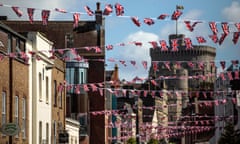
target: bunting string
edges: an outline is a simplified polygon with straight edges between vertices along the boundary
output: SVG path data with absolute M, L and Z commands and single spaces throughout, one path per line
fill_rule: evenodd
M 229 98 L 210 100 L 203 100 L 196 102 L 198 103 L 192 102 L 191 102 L 187 105 L 190 106 L 194 106 L 198 105 L 199 107 L 210 108 L 215 106 L 218 107 L 218 106 L 221 107 L 227 103 L 232 102 L 230 103 L 236 104 L 237 100 L 236 98 L 232 97 L 229 96 Z M 127 108 L 122 108 L 124 109 L 109 110 L 95 111 L 91 111 L 90 114 L 92 114 L 94 116 L 102 115 L 111 116 L 121 116 L 127 118 L 134 118 L 135 116 L 130 115 L 126 114 Z M 163 109 L 167 109 L 170 107 L 175 107 L 182 106 L 182 104 L 164 104 L 166 105 L 158 106 L 143 106 L 135 107 L 137 106 L 132 106 L 132 109 L 138 110 L 136 109 L 143 110 L 154 110 Z M 195 117 L 202 118 L 210 118 L 214 116 L 207 116 L 203 115 L 205 116 L 197 116 Z M 185 118 L 187 119 L 191 117 L 192 116 L 179 116 L 175 118 Z M 154 117 L 151 115 L 143 115 L 143 117 Z M 160 117 L 164 119 L 169 114 L 165 114 L 166 116 L 164 116 Z M 216 117 L 218 117 L 217 115 Z
M 231 92 L 223 90 L 212 91 L 206 90 L 197 91 L 191 90 L 187 91 L 181 90 L 139 90 L 111 88 L 106 88 L 103 86 L 107 83 L 114 86 L 117 82 L 109 81 L 110 82 L 80 84 L 69 84 L 65 82 L 58 86 L 58 93 L 67 90 L 80 95 L 81 91 L 90 92 L 88 91 L 99 92 L 102 97 L 105 90 L 117 97 L 137 96 L 150 97 L 154 98 L 157 97 L 164 98 L 165 95 L 168 98 L 176 96 L 176 100 L 183 100 L 177 97 L 187 97 L 191 98 L 195 97 L 214 98 L 213 100 L 200 100 L 197 102 L 188 102 L 188 106 L 196 105 L 200 107 L 212 108 L 213 106 L 221 107 L 229 102 L 236 104 L 238 99 L 234 97 L 234 94 L 239 94 L 239 91 L 232 90 Z M 103 12 L 103 16 L 108 17 L 115 11 L 116 16 L 119 18 L 128 18 L 136 27 L 141 27 L 142 22 L 149 26 L 155 25 L 155 21 L 177 21 L 183 23 L 188 31 L 193 32 L 197 26 L 203 23 L 207 23 L 212 33 L 206 37 L 200 36 L 195 37 L 199 45 L 205 43 L 209 40 L 221 46 L 228 35 L 232 34 L 232 42 L 235 46 L 238 42 L 240 34 L 240 22 L 223 22 L 187 19 L 179 19 L 183 13 L 182 9 L 178 8 L 171 14 L 161 14 L 157 17 L 153 17 L 139 18 L 139 16 L 128 16 L 124 15 L 125 9 L 119 2 L 114 5 L 110 4 L 106 4 Z M 180 116 L 175 118 L 180 119 L 176 125 L 176 121 L 170 121 L 164 122 L 168 115 L 160 117 L 162 122 L 167 124 L 167 126 L 153 126 L 152 124 L 144 123 L 140 123 L 140 133 L 139 137 L 143 140 L 147 139 L 150 133 L 154 135 L 157 139 L 176 137 L 182 137 L 187 135 L 198 134 L 203 132 L 207 132 L 218 129 L 223 129 L 223 127 L 214 126 L 215 123 L 219 121 L 231 121 L 236 117 L 232 115 L 228 116 Z M 223 81 L 228 80 L 239 80 L 239 68 L 235 70 L 226 70 L 226 60 L 215 60 L 211 61 L 151 61 L 152 66 L 155 66 L 154 71 L 158 71 L 158 66 L 163 65 L 171 72 L 171 65 L 177 64 L 180 68 L 183 63 L 188 65 L 192 69 L 196 68 L 203 70 L 209 64 L 213 67 L 215 67 L 215 63 L 219 63 L 224 72 L 218 73 L 209 73 L 200 75 L 184 76 L 164 75 L 153 79 L 149 78 L 142 78 L 136 77 L 131 81 L 126 83 L 133 84 L 139 82 L 146 82 L 157 87 L 158 81 L 172 79 L 193 79 L 205 81 L 212 78 L 218 78 Z M 31 51 L 27 53 L 21 52 L 0 54 L 0 62 L 4 60 L 5 57 L 14 58 L 22 58 L 27 65 L 30 59 L 42 60 L 38 53 L 48 53 L 52 56 L 48 58 L 52 60 L 56 58 L 55 54 L 59 53 L 63 55 L 65 51 L 69 51 L 74 54 L 74 58 L 64 56 L 60 57 L 65 61 L 74 60 L 81 62 L 96 61 L 106 62 L 104 59 L 86 59 L 81 56 L 77 55 L 77 50 L 82 49 L 97 53 L 101 53 L 103 49 L 110 50 L 117 46 L 121 46 L 134 45 L 138 47 L 143 47 L 144 43 L 136 41 L 131 42 L 106 45 L 102 47 L 94 46 L 74 48 L 54 49 L 50 51 Z M 36 9 L 41 11 L 42 24 L 47 26 L 52 11 L 64 14 L 73 14 L 73 28 L 77 27 L 82 15 L 95 16 L 99 14 L 93 12 L 90 7 L 84 6 L 85 12 L 69 12 L 64 9 L 56 8 L 52 10 L 33 8 L 22 7 L 3 4 L 0 4 L 0 7 L 7 7 L 12 9 L 18 17 L 21 17 L 25 14 L 20 10 L 26 8 L 30 24 L 34 24 L 34 14 Z M 171 45 L 167 45 L 166 40 L 150 41 L 146 43 L 151 45 L 153 49 L 158 49 L 165 52 L 178 52 L 180 47 L 184 47 L 185 50 L 192 51 L 194 47 L 191 38 L 184 38 L 184 46 L 179 46 L 178 43 L 179 39 L 175 39 L 171 40 Z M 128 122 L 112 122 L 104 127 L 109 128 L 121 128 L 122 137 L 108 137 L 109 140 L 125 140 L 129 138 L 134 134 L 126 129 L 136 127 L 136 125 Z M 124 109 L 96 111 L 91 111 L 90 114 L 94 116 L 102 115 L 113 116 L 111 115 L 126 117 L 130 119 L 134 119 L 137 117 L 135 116 L 126 115 L 127 108 L 122 108 Z M 133 109 L 149 110 L 175 108 L 183 104 L 173 104 L 167 103 L 160 106 L 152 106 L 148 107 L 144 106 L 140 107 L 132 106 Z M 127 62 L 128 62 L 135 67 L 137 62 L 134 60 L 127 61 L 122 59 L 108 58 L 107 62 L 118 62 L 127 67 Z M 229 63 L 234 66 L 238 66 L 240 60 L 229 60 Z M 147 61 L 142 60 L 141 64 L 147 71 Z M 143 115 L 143 117 L 154 117 L 151 115 Z M 4 47 L 3 43 L 0 41 L 1 47 Z M 222 97 L 227 95 L 229 97 Z M 219 26 L 222 30 L 220 31 Z
M 141 18 L 145 24 L 151 25 L 153 20 L 177 20 L 180 22 L 188 23 L 185 25 L 190 25 L 191 27 L 195 27 L 197 24 L 202 23 L 207 23 L 212 24 L 212 21 L 201 20 L 187 19 L 183 20 L 179 20 L 180 17 L 183 13 L 182 9 L 175 9 L 172 14 L 168 14 L 164 13 L 161 14 L 157 17 L 153 17 Z M 137 18 L 140 16 L 128 16 L 124 15 L 124 7 L 119 3 L 112 4 L 106 3 L 103 11 L 103 15 L 106 16 L 113 16 L 112 14 L 115 10 L 115 15 L 120 18 L 130 18 L 137 17 Z M 95 13 L 94 13 L 89 6 L 85 6 L 82 8 L 86 11 L 85 12 L 73 11 L 66 11 L 65 9 L 61 8 L 50 9 L 40 8 L 33 8 L 32 6 L 32 9 L 41 11 L 46 10 L 52 12 L 57 12 L 63 14 L 71 13 L 72 14 L 77 13 L 86 15 L 90 16 L 99 15 Z M 22 7 L 14 5 L 11 5 L 0 3 L 0 6 L 5 7 L 12 8 L 13 10 L 17 15 L 17 16 L 21 17 L 23 13 L 20 9 L 28 9 L 28 7 Z M 214 20 L 214 24 L 222 24 L 227 22 L 215 21 Z M 236 25 L 236 22 L 230 22 L 226 23 L 229 24 Z M 192 24 L 190 23 L 193 22 Z
M 163 138 L 179 137 L 183 137 L 189 135 L 195 134 L 197 135 L 199 133 L 206 132 L 218 129 L 222 130 L 225 128 L 222 126 L 185 126 L 175 126 L 168 128 L 157 128 L 154 130 L 151 125 L 149 126 L 144 126 L 140 128 L 145 130 L 144 131 L 140 131 L 140 136 L 142 141 L 143 140 L 147 139 L 148 135 L 147 133 L 150 132 L 150 133 L 155 135 L 155 137 L 159 140 Z M 108 137 L 108 139 L 113 140 L 115 140 L 119 139 L 126 140 L 132 136 L 132 132 L 127 130 L 127 128 L 132 128 L 130 127 L 123 127 L 124 130 L 121 131 L 124 136 L 116 137 L 117 136 L 112 137 Z M 154 131 L 156 132 L 153 132 Z
M 103 85 L 108 84 L 113 86 L 117 83 L 113 81 L 105 81 L 107 82 L 96 83 L 98 84 L 93 83 L 79 84 L 71 84 L 64 82 L 65 83 L 59 85 L 58 87 L 58 91 L 60 92 L 66 89 L 67 91 L 71 91 L 77 94 L 80 94 L 82 90 L 83 91 L 87 92 L 92 90 L 93 91 L 99 91 L 102 97 L 103 91 L 104 90 L 106 90 L 112 94 L 115 94 L 116 97 L 126 97 L 128 91 L 131 95 L 140 95 L 141 93 L 145 94 L 142 96 L 146 97 L 149 93 L 149 90 L 142 90 L 122 89 L 117 89 L 119 88 L 114 89 L 110 88 L 104 88 Z M 203 81 L 209 78 L 215 78 L 217 74 L 213 73 L 215 74 L 202 75 L 194 76 L 179 76 L 181 77 L 173 76 L 160 76 L 159 78 L 155 79 L 150 79 L 148 78 L 144 79 L 140 79 L 142 83 L 147 82 L 148 82 L 149 86 L 151 83 L 153 86 L 157 84 L 157 81 L 161 80 L 172 79 L 195 79 L 197 80 L 202 79 Z M 187 92 L 183 90 L 151 90 L 151 93 L 152 97 L 158 96 L 162 97 L 164 93 L 170 96 L 173 95 L 179 96 L 186 95 Z M 210 93 L 211 98 L 215 95 L 226 94 L 228 93 L 225 91 L 208 91 L 210 90 L 204 91 L 198 91 L 190 90 L 188 93 L 190 97 L 196 96 L 197 98 L 201 93 L 205 98 L 206 96 L 207 98 Z M 226 73 L 223 72 L 218 75 L 219 77 L 222 81 L 231 80 L 239 80 L 239 70 L 235 70 L 237 71 L 229 71 Z M 139 81 L 139 77 L 138 79 L 134 78 L 134 80 L 130 82 L 126 82 L 129 84 L 136 84 L 137 81 Z M 239 91 L 234 91 L 235 93 Z
M 28 52 L 33 54 L 41 52 L 53 54 L 56 53 L 63 54 L 67 51 L 70 51 L 74 53 L 78 50 L 84 50 L 97 53 L 101 53 L 103 49 L 109 50 L 113 50 L 115 46 L 116 47 L 119 47 L 117 46 L 124 47 L 130 45 L 141 47 L 144 45 L 149 44 L 151 45 L 153 49 L 158 49 L 161 51 L 178 52 L 179 50 L 177 42 L 181 39 L 173 39 L 172 41 L 172 45 L 169 45 L 168 47 L 166 40 L 150 41 L 149 41 L 146 43 L 140 42 L 142 41 L 137 41 L 123 42 L 115 44 L 110 44 L 100 47 L 102 46 L 86 46 L 82 47 L 66 48 L 61 48 L 53 49 L 48 51 L 44 50 L 36 51 L 37 50 Z M 184 38 L 184 43 L 186 44 L 181 46 L 181 47 L 185 47 L 185 50 L 187 50 L 190 52 L 192 52 L 194 45 L 192 44 L 192 40 L 189 38 Z M 198 38 L 199 43 L 204 43 L 201 41 L 207 41 L 202 37 L 196 37 L 197 40 Z M 0 41 L 0 47 L 5 47 L 2 41 Z M 14 52 L 16 53 L 11 53 L 14 54 L 18 54 L 18 52 Z M 23 53 L 25 52 L 20 52 Z
M 125 60 L 113 58 L 109 58 L 105 61 L 104 59 L 85 59 L 85 58 L 78 55 L 76 51 L 76 48 L 73 48 L 69 50 L 73 55 L 73 57 L 69 57 L 65 55 L 64 54 L 64 50 L 58 49 L 60 50 L 52 50 L 48 51 L 44 50 L 38 51 L 29 51 L 28 53 L 24 52 L 20 52 L 4 53 L 0 54 L 0 63 L 5 57 L 14 58 L 18 58 L 23 59 L 26 64 L 28 64 L 30 58 L 34 58 L 41 61 L 41 57 L 37 54 L 44 53 L 50 54 L 50 55 L 49 59 L 52 60 L 57 59 L 55 55 L 61 53 L 61 56 L 57 56 L 61 59 L 65 61 L 76 61 L 83 62 L 94 61 L 98 61 L 114 63 L 119 63 L 124 66 L 130 65 L 138 69 L 136 60 Z M 165 65 L 163 66 L 171 71 L 170 65 L 177 65 L 180 69 L 182 64 L 187 64 L 191 70 L 192 69 L 198 68 L 200 70 L 204 70 L 204 69 L 207 65 L 211 65 L 214 69 L 215 68 L 215 64 L 219 63 L 221 67 L 223 71 L 224 71 L 226 67 L 226 63 L 229 63 L 234 66 L 238 67 L 239 61 L 240 60 L 203 60 L 199 61 L 194 60 L 190 61 L 152 61 L 152 65 L 155 67 L 154 70 L 155 71 L 159 70 L 158 69 L 158 65 Z M 143 60 L 141 64 L 145 70 L 146 69 L 148 64 L 147 61 Z M 95 48 L 96 53 L 101 53 L 101 51 L 98 47 L 97 51 Z
M 221 121 L 230 121 L 234 119 L 237 119 L 237 116 L 230 115 L 228 116 L 217 116 L 210 119 L 199 119 L 199 117 L 195 117 L 193 116 L 187 120 L 181 119 L 180 118 L 177 122 L 175 121 L 162 122 L 168 124 L 168 126 L 164 126 L 160 125 L 155 126 L 150 123 L 146 122 L 142 122 L 140 126 L 139 125 L 140 129 L 170 129 L 168 130 L 174 129 L 178 129 L 183 128 L 182 125 L 184 124 L 185 127 L 191 126 L 191 125 L 195 124 L 196 127 L 210 126 L 215 123 Z M 107 128 L 121 128 L 136 127 L 136 124 L 128 121 L 123 122 L 119 121 L 114 121 L 116 122 L 111 122 L 110 124 L 105 126 Z M 162 120 L 164 120 L 163 118 Z
M 209 26 L 213 33 L 212 35 L 209 35 L 210 39 L 215 43 L 219 43 L 220 46 L 224 40 L 229 33 L 233 33 L 233 41 L 234 45 L 238 41 L 240 29 L 240 23 L 236 22 L 221 22 L 211 21 L 207 22 L 203 20 L 178 20 L 179 18 L 183 13 L 181 9 L 177 9 L 171 14 L 173 15 L 167 14 L 161 14 L 156 18 L 144 18 L 143 21 L 145 24 L 150 26 L 154 24 L 156 20 L 172 20 L 184 23 L 186 25 L 186 29 L 190 31 L 191 32 L 193 32 L 196 25 L 203 23 L 208 23 Z M 51 14 L 49 13 L 54 11 L 63 14 L 69 13 L 73 14 L 73 20 L 74 22 L 73 27 L 77 27 L 77 23 L 80 19 L 80 15 L 82 14 L 90 16 L 98 15 L 91 10 L 89 6 L 84 6 L 84 8 L 85 12 L 69 12 L 64 9 L 59 8 L 55 8 L 54 10 L 39 9 L 35 8 L 30 8 L 15 6 L 3 4 L 0 3 L 0 6 L 12 8 L 12 9 L 16 14 L 19 18 L 20 17 L 24 14 L 23 13 L 20 9 L 21 8 L 27 9 L 27 11 L 30 23 L 33 24 L 33 19 L 34 11 L 36 10 L 40 10 L 42 11 L 41 15 L 43 23 L 43 25 L 46 25 L 50 15 Z M 124 13 L 124 8 L 120 3 L 116 3 L 113 8 L 113 4 L 106 4 L 103 13 L 104 16 L 112 16 L 111 14 L 114 10 L 115 7 L 116 16 L 120 18 L 126 18 L 131 19 L 131 20 L 136 26 L 140 27 L 141 23 L 138 17 L 139 16 L 125 16 Z M 218 36 L 218 29 L 217 24 L 221 24 L 221 27 L 223 32 L 222 35 L 221 33 L 219 39 Z M 233 30 L 235 31 L 230 32 L 230 28 L 229 25 L 233 25 L 235 30 L 236 28 L 237 30 L 238 31 Z M 206 41 L 200 37 L 199 42 L 199 43 L 203 43 Z M 165 19 L 168 18 L 170 19 Z

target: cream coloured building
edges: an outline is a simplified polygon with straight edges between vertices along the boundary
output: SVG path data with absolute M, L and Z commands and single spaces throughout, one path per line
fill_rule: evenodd
M 47 39 L 41 34 L 38 32 L 29 32 L 27 35 L 29 42 L 32 46 L 32 51 L 30 48 L 29 51 L 37 52 L 35 54 L 29 57 L 34 57 L 30 61 L 29 65 L 30 75 L 29 80 L 31 88 L 29 89 L 31 97 L 29 104 L 30 104 L 29 127 L 29 143 L 40 144 L 46 144 L 50 143 L 51 137 L 51 126 L 52 122 L 51 117 L 52 112 L 51 111 L 51 103 L 52 105 L 51 92 L 52 70 L 47 68 L 52 65 L 53 65 L 53 61 L 49 58 L 51 55 L 49 51 L 52 50 L 53 43 Z M 57 144 L 57 138 L 55 142 Z
M 69 139 L 69 144 L 79 144 L 79 133 L 80 123 L 76 120 L 70 118 L 66 118 L 66 131 L 68 132 L 69 136 L 68 135 Z

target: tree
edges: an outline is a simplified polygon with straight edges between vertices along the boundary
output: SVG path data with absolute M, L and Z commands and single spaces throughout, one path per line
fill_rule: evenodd
M 149 144 L 158 144 L 158 140 L 152 138 L 146 143 Z
M 127 144 L 137 144 L 137 143 L 135 138 L 130 138 L 127 140 Z
M 223 132 L 218 142 L 218 144 L 239 144 L 240 142 L 240 131 L 238 130 L 234 130 L 234 125 L 230 123 L 229 123 L 225 126 L 224 130 L 224 134 Z
M 167 144 L 167 143 L 165 139 L 161 139 L 160 141 L 159 139 L 159 144 Z

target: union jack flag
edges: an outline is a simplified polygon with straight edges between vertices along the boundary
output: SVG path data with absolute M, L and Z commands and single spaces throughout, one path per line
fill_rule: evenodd
M 87 6 L 84 7 L 84 8 L 87 13 L 89 16 L 93 16 L 94 12 Z
M 188 30 L 192 32 L 193 31 L 195 26 L 199 23 L 202 23 L 197 21 L 195 22 L 191 25 L 191 22 L 189 21 L 184 21 L 185 24 Z
M 224 34 L 228 35 L 229 33 L 229 27 L 227 22 L 223 22 L 221 25 L 222 27 L 222 31 L 223 29 Z
M 113 9 L 112 11 L 113 8 L 111 4 L 107 4 L 105 7 L 103 14 L 104 15 L 110 15 L 108 14 L 112 13 Z
M 141 24 L 138 18 L 136 17 L 132 17 L 131 19 L 136 26 L 140 27 Z
M 174 12 L 171 17 L 172 20 L 178 20 L 178 19 L 182 14 L 183 13 L 179 10 L 178 10 L 174 11 Z
M 192 43 L 190 38 L 185 38 L 184 40 L 186 47 L 186 49 L 192 49 L 193 48 Z
M 235 25 L 238 30 L 239 32 L 240 30 L 240 23 L 235 23 Z
M 171 42 L 172 42 L 171 47 L 172 45 L 172 51 L 178 51 L 178 39 L 172 39 Z
M 206 39 L 205 41 L 204 37 L 200 36 L 197 36 L 196 38 L 199 44 L 202 43 L 206 43 Z
M 209 25 L 214 35 L 216 35 L 218 32 L 217 26 L 216 22 L 209 22 Z
M 28 17 L 29 17 L 30 24 L 33 24 L 33 20 L 34 10 L 36 9 L 32 8 L 27 8 Z
M 48 20 L 50 13 L 50 11 L 48 10 L 42 10 L 42 19 L 43 25 L 47 25 Z
M 153 19 L 149 18 L 144 18 L 144 23 L 146 23 L 148 25 L 153 25 L 155 23 Z
M 158 19 L 163 20 L 170 15 L 166 14 L 162 14 L 158 16 Z
M 233 35 L 233 39 L 232 40 L 235 45 L 238 41 L 240 34 L 239 35 L 240 32 L 234 32 Z
M 66 13 L 68 12 L 64 9 L 55 8 L 55 11 L 62 13 Z
M 73 16 L 74 22 L 73 26 L 75 29 L 78 25 L 79 20 L 80 18 L 80 14 L 78 13 L 74 13 Z
M 165 40 L 160 40 L 161 50 L 162 51 L 168 51 L 167 44 Z
M 124 13 L 124 8 L 121 4 L 117 3 L 115 5 L 116 15 L 119 16 L 123 15 Z
M 20 7 L 13 6 L 12 8 L 15 13 L 16 13 L 18 17 L 21 17 L 23 13 L 19 8 Z

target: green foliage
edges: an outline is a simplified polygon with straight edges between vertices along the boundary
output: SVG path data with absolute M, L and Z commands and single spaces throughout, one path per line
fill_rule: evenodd
M 218 142 L 218 144 L 240 144 L 240 131 L 238 130 L 234 130 L 234 125 L 230 123 L 226 125 L 224 129 L 224 134 L 223 132 Z
M 167 143 L 165 139 L 161 139 L 160 141 L 159 139 L 159 144 L 167 144 Z
M 127 140 L 127 144 L 137 144 L 137 142 L 135 138 L 130 138 Z
M 158 144 L 158 140 L 152 138 L 146 143 L 149 144 Z

